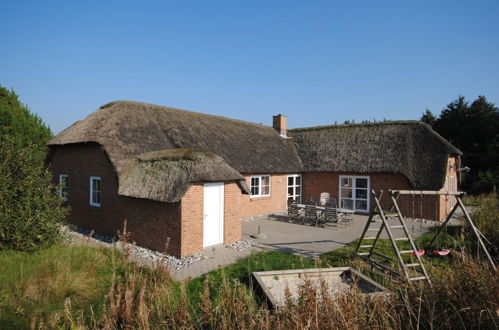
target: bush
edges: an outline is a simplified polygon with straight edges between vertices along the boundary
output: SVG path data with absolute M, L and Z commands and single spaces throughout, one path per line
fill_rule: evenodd
M 47 150 L 45 144 L 51 136 L 50 130 L 43 123 L 39 117 L 31 113 L 28 108 L 20 103 L 15 93 L 0 87 L 0 229 L 0 249 L 32 250 L 49 246 L 60 239 L 58 222 L 65 216 L 66 212 L 54 186 L 51 185 L 51 173 L 46 169 L 45 161 Z

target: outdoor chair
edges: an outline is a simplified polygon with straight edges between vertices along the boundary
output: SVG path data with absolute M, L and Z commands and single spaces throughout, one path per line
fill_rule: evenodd
M 314 204 L 315 205 L 320 205 L 320 198 L 316 196 L 312 196 L 311 199 L 311 200 Z
M 340 219 L 341 217 L 342 222 L 346 224 L 344 225 L 352 225 L 352 219 L 353 221 L 352 214 L 350 213 L 342 213 Z
M 323 215 L 324 220 L 325 224 L 327 224 L 337 228 L 341 225 L 342 221 L 338 215 L 337 209 L 336 207 L 332 207 L 333 203 L 329 203 L 325 205 L 325 209 Z
M 316 207 L 313 203 L 313 202 L 310 201 L 305 203 L 305 212 L 304 223 L 306 222 L 310 224 L 311 225 L 315 225 L 316 227 L 319 220 Z
M 298 221 L 300 218 L 300 214 L 299 209 L 297 205 L 296 201 L 292 200 L 288 200 L 288 217 L 289 217 L 291 221 Z
M 328 205 L 329 203 L 330 207 L 338 208 L 337 207 L 337 203 L 335 198 L 327 198 L 326 201 L 325 205 Z

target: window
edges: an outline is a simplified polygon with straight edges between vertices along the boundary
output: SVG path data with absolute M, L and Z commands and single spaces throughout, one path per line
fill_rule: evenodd
M 369 187 L 370 183 L 369 181 L 369 177 L 341 176 L 340 176 L 339 180 L 340 186 L 339 191 L 340 207 L 343 208 L 361 212 L 368 212 L 369 208 Z
M 93 206 L 100 207 L 101 205 L 101 177 L 91 176 L 90 179 L 90 205 Z
M 261 176 L 251 176 L 250 181 L 251 197 L 257 197 L 270 196 L 270 176 L 268 175 L 265 175 Z
M 68 175 L 64 174 L 60 174 L 59 177 L 59 187 L 60 185 L 59 191 L 59 195 L 62 200 L 67 201 L 68 199 Z
M 297 203 L 301 203 L 301 175 L 297 174 L 295 175 L 289 175 L 288 178 L 288 186 L 287 184 L 288 190 L 288 200 L 293 200 L 297 202 Z

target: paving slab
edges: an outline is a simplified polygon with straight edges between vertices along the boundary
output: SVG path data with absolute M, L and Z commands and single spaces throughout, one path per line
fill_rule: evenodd
M 280 215 L 271 215 L 266 218 L 243 222 L 243 238 L 254 240 L 261 249 L 286 252 L 313 258 L 322 254 L 345 246 L 361 236 L 367 220 L 367 215 L 353 215 L 353 219 L 349 225 L 336 228 L 331 226 L 319 227 L 294 223 L 290 223 L 287 217 Z M 416 221 L 407 221 L 408 228 L 412 236 L 415 237 L 420 235 L 429 228 L 435 225 Z M 389 223 L 394 224 L 398 223 L 398 220 L 390 219 Z M 385 230 L 381 238 L 388 238 Z M 255 234 L 259 234 L 259 238 L 252 238 Z

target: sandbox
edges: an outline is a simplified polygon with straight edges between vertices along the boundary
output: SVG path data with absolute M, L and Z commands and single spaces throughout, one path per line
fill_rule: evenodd
M 337 267 L 333 268 L 325 268 L 305 269 L 276 271 L 254 272 L 253 274 L 265 294 L 269 300 L 273 307 L 283 307 L 286 303 L 286 287 L 292 297 L 297 299 L 300 286 L 307 280 L 316 290 L 320 288 L 322 282 L 326 283 L 329 293 L 333 296 L 336 294 L 344 292 L 355 287 L 359 289 L 361 293 L 369 295 L 385 295 L 389 293 L 388 289 L 357 271 L 348 267 Z

